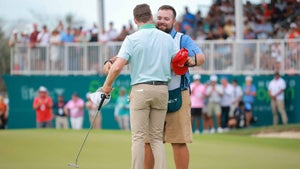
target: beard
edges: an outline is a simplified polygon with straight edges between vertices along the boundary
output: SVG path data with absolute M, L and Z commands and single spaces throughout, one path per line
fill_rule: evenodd
M 170 34 L 173 28 L 173 27 L 168 28 L 168 26 L 164 24 L 156 24 L 156 28 L 164 32 L 169 34 L 169 32 Z

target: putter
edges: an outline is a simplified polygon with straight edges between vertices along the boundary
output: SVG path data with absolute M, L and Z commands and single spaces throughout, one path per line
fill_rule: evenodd
M 68 163 L 68 166 L 71 167 L 75 168 L 79 168 L 78 161 L 79 156 L 85 143 L 90 132 L 93 127 L 95 120 L 98 114 L 94 117 L 92 124 L 91 122 L 91 124 L 89 129 L 84 139 L 84 140 L 81 145 L 76 157 L 75 162 L 76 163 Z M 100 103 L 98 107 L 98 112 L 101 108 L 103 103 L 107 96 L 105 94 L 101 94 L 101 99 Z

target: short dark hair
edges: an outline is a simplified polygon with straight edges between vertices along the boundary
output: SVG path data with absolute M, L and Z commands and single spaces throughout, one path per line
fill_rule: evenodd
M 164 5 L 162 6 L 157 10 L 172 10 L 174 18 L 176 18 L 176 11 L 172 6 L 168 5 Z
M 136 6 L 133 11 L 134 18 L 139 22 L 145 23 L 149 21 L 151 19 L 152 15 L 150 7 L 148 4 L 140 4 Z

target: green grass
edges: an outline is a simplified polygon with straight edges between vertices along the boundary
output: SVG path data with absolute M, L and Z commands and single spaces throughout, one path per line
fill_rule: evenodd
M 300 139 L 285 139 L 257 138 L 242 134 L 238 135 L 234 134 L 217 134 L 213 135 L 195 135 L 193 144 L 189 144 L 190 156 L 190 169 L 283 169 L 295 169 L 300 167 Z M 76 154 L 87 130 L 78 131 L 68 130 L 12 130 L 0 131 L 0 169 L 68 169 L 67 163 L 75 161 Z M 104 130 L 100 131 L 93 130 L 90 134 L 88 139 L 79 159 L 79 166 L 83 169 L 123 169 L 130 168 L 131 150 L 131 136 L 129 132 Z M 167 156 L 167 168 L 171 169 L 175 169 L 171 148 L 169 144 L 166 144 Z

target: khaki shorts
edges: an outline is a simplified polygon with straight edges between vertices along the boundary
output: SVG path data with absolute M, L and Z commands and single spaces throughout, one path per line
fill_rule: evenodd
M 219 103 L 215 103 L 209 102 L 207 108 L 207 115 L 210 117 L 214 115 L 220 115 L 221 113 L 221 107 Z
M 186 91 L 182 91 L 182 105 L 180 109 L 176 112 L 171 113 L 167 113 L 166 117 L 164 133 L 164 141 L 167 143 L 191 143 L 192 141 L 192 137 L 191 116 L 191 102 L 190 97 L 189 90 L 184 90 Z

